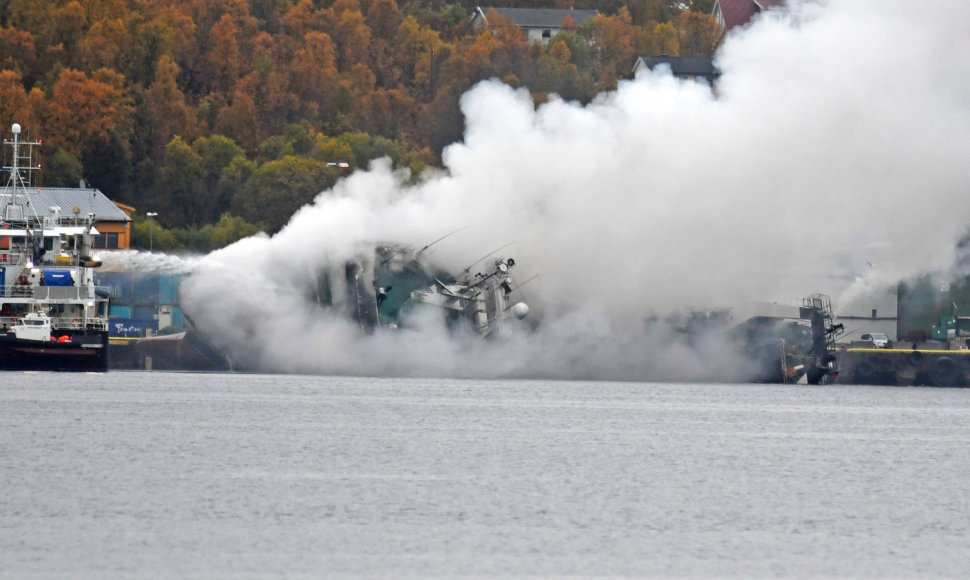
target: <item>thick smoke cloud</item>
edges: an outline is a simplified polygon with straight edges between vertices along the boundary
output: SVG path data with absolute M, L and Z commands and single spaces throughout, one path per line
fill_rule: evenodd
M 461 100 L 467 128 L 463 141 L 444 150 L 444 171 L 422 176 L 416 186 L 383 159 L 352 175 L 296 213 L 281 233 L 242 240 L 199 261 L 182 290 L 183 307 L 205 332 L 237 359 L 266 370 L 374 374 L 707 380 L 744 375 L 731 348 L 702 340 L 689 347 L 668 329 L 645 321 L 693 309 L 736 308 L 759 302 L 792 304 L 811 293 L 824 291 L 844 306 L 904 278 L 953 265 L 955 243 L 970 222 L 970 172 L 965 171 L 970 142 L 970 4 L 950 1 L 836 0 L 819 4 L 793 4 L 791 18 L 764 19 L 730 37 L 716 57 L 723 74 L 715 90 L 659 72 L 639 76 L 586 106 L 554 100 L 537 108 L 527 93 L 490 80 L 473 88 Z M 319 307 L 306 293 L 321 272 L 380 240 L 420 245 L 461 229 L 431 249 L 436 261 L 458 270 L 496 249 L 516 259 L 518 280 L 540 275 L 517 295 L 541 311 L 542 324 L 490 343 L 449 335 L 433 320 L 420 328 L 363 336 L 353 322 Z

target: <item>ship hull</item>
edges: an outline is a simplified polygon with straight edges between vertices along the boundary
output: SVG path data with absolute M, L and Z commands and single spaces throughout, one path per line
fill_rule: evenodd
M 70 342 L 46 342 L 16 339 L 9 335 L 0 335 L 0 370 L 82 371 L 103 372 L 108 371 L 108 339 L 107 332 L 97 332 L 74 336 Z

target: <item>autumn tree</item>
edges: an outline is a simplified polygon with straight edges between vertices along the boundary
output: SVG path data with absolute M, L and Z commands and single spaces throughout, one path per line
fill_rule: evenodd
M 638 37 L 629 12 L 624 7 L 614 16 L 599 15 L 586 22 L 584 26 L 586 33 L 596 45 L 600 52 L 601 76 L 599 80 L 599 86 L 603 89 L 615 87 L 617 79 L 627 74 L 632 66 L 639 46 Z
M 680 55 L 687 57 L 712 57 L 722 37 L 722 32 L 720 27 L 713 16 L 691 11 L 686 11 L 681 14 L 678 24 Z
M 32 116 L 28 103 L 28 96 L 23 86 L 21 74 L 14 70 L 0 70 L 0 123 L 2 123 L 2 130 L 5 132 L 13 122 L 17 122 L 26 127 L 32 127 Z M 7 138 L 5 133 L 3 138 Z
M 432 98 L 434 88 L 432 84 L 438 64 L 448 57 L 443 54 L 443 42 L 436 32 L 419 24 L 413 17 L 407 16 L 400 24 L 397 30 L 394 45 L 395 68 L 398 72 L 398 81 L 405 86 L 409 85 L 421 91 L 428 99 Z
M 45 124 L 51 144 L 63 148 L 69 153 L 81 159 L 85 167 L 85 176 L 95 185 L 111 195 L 125 196 L 129 185 L 131 161 L 132 111 L 130 100 L 124 89 L 124 78 L 118 73 L 109 69 L 100 69 L 89 76 L 77 70 L 67 69 L 62 72 L 53 87 Z
M 0 70 L 16 71 L 22 76 L 32 77 L 35 72 L 36 59 L 35 54 L 36 48 L 33 35 L 28 31 L 11 28 L 0 28 Z
M 311 32 L 318 32 L 323 31 L 325 19 L 325 15 L 316 9 L 312 0 L 300 0 L 286 12 L 281 21 L 284 34 L 296 39 L 302 38 Z
M 231 192 L 223 190 L 220 185 L 226 170 L 234 160 L 241 157 L 245 158 L 245 151 L 229 138 L 221 135 L 212 135 L 207 137 L 200 137 L 192 145 L 192 149 L 198 158 L 201 171 L 201 183 L 205 200 L 203 207 L 204 215 L 198 217 L 201 222 L 210 222 L 230 209 L 231 198 Z
M 289 75 L 289 85 L 302 103 L 312 105 L 311 113 L 315 116 L 325 109 L 332 98 L 338 82 L 336 47 L 330 36 L 323 32 L 309 31 L 305 36 L 303 45 L 294 55 L 286 69 Z
M 412 137 L 414 119 L 411 112 L 415 110 L 417 104 L 405 91 L 398 89 L 372 91 L 363 97 L 359 112 L 361 116 L 356 123 L 358 127 L 369 133 L 392 137 Z
M 52 44 L 58 45 L 62 50 L 66 58 L 65 64 L 69 66 L 80 66 L 77 47 L 87 29 L 88 24 L 84 8 L 78 0 L 73 0 L 53 10 L 50 16 L 49 24 L 52 32 Z
M 348 10 L 340 14 L 335 34 L 338 47 L 338 69 L 345 72 L 356 66 L 362 65 L 369 68 L 370 61 L 369 57 L 370 51 L 371 31 L 367 26 L 362 12 Z
M 95 23 L 78 43 L 78 63 L 85 70 L 95 70 L 101 68 L 121 69 L 122 57 L 130 47 L 130 40 L 128 30 L 124 21 L 120 18 L 102 20 Z
M 664 16 L 665 0 L 629 0 L 627 4 L 631 17 L 632 24 L 642 27 L 658 23 L 664 20 Z
M 81 71 L 65 69 L 52 88 L 52 96 L 49 109 L 48 126 L 52 141 L 74 154 L 80 153 L 86 143 L 108 137 L 112 132 L 120 130 L 127 126 L 131 113 L 129 99 L 118 85 L 116 76 L 109 73 L 108 77 L 116 79 L 114 83 L 103 82 L 89 77 Z
M 260 140 L 259 123 L 256 105 L 252 97 L 238 90 L 233 93 L 231 101 L 219 110 L 215 128 L 217 132 L 230 137 L 248 151 L 253 151 Z
M 243 154 L 238 154 L 221 170 L 215 191 L 215 196 L 217 200 L 217 207 L 231 207 L 233 198 L 237 192 L 241 191 L 257 168 L 256 163 L 250 160 Z
M 251 236 L 259 232 L 261 228 L 257 224 L 251 223 L 241 218 L 228 213 L 223 213 L 216 224 L 212 228 L 212 245 L 211 249 L 221 248 L 241 239 Z
M 157 7 L 155 17 L 144 20 L 138 20 L 132 23 L 132 43 L 123 60 L 127 63 L 128 79 L 130 83 L 146 86 L 152 82 L 157 61 L 164 55 L 168 55 L 182 68 L 189 60 L 188 55 L 194 46 L 195 25 L 188 16 L 174 7 Z
M 373 0 L 367 10 L 366 22 L 374 37 L 383 39 L 389 41 L 393 39 L 397 31 L 400 21 L 398 6 L 395 0 Z
M 202 223 L 202 215 L 208 204 L 203 186 L 203 174 L 202 159 L 181 137 L 176 136 L 167 146 L 156 176 L 155 193 L 153 204 L 168 225 L 176 227 Z
M 79 159 L 62 149 L 58 148 L 50 155 L 45 155 L 45 160 L 42 171 L 39 176 L 40 185 L 51 187 L 76 187 L 84 176 L 83 165 Z
M 264 224 L 271 231 L 278 231 L 289 219 L 296 210 L 312 201 L 318 193 L 333 186 L 337 177 L 337 170 L 328 167 L 326 163 L 303 157 L 287 156 L 282 159 L 264 164 L 255 171 L 246 184 L 232 199 L 232 213 L 252 223 Z
M 654 28 L 653 33 L 653 37 L 655 44 L 655 54 L 671 56 L 680 56 L 680 50 L 678 32 L 675 26 L 671 23 L 667 23 L 657 24 Z
M 185 228 L 171 232 L 181 247 L 194 251 L 209 252 L 229 245 L 239 240 L 258 233 L 261 229 L 259 225 L 250 223 L 243 219 L 228 213 L 223 213 L 215 224 L 208 224 L 201 228 Z
M 349 144 L 344 140 L 322 134 L 318 134 L 314 140 L 313 147 L 310 153 L 311 157 L 325 163 L 355 163 L 354 153 Z
M 147 144 L 149 153 L 154 156 L 160 153 L 175 135 L 179 135 L 187 139 L 192 139 L 196 133 L 194 111 L 186 104 L 185 96 L 179 88 L 177 81 L 179 69 L 171 55 L 163 55 L 158 61 L 153 82 L 144 95 L 139 114 L 143 120 L 141 133 L 138 138 Z
M 230 14 L 224 14 L 211 30 L 211 45 L 207 55 L 207 71 L 214 90 L 227 94 L 231 92 L 242 69 L 242 59 L 237 38 L 238 30 Z

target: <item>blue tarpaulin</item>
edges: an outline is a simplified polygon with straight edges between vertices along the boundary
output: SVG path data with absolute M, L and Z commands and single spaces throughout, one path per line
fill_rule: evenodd
M 43 271 L 43 284 L 46 286 L 73 286 L 73 279 L 70 270 L 54 270 L 48 269 Z

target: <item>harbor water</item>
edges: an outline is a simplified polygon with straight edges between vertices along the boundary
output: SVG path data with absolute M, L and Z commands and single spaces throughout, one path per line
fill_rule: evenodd
M 333 578 L 523 577 L 967 577 L 970 568 L 970 390 L 919 388 L 391 379 L 274 375 L 113 372 L 105 374 L 0 373 L 0 578 L 318 577 Z

